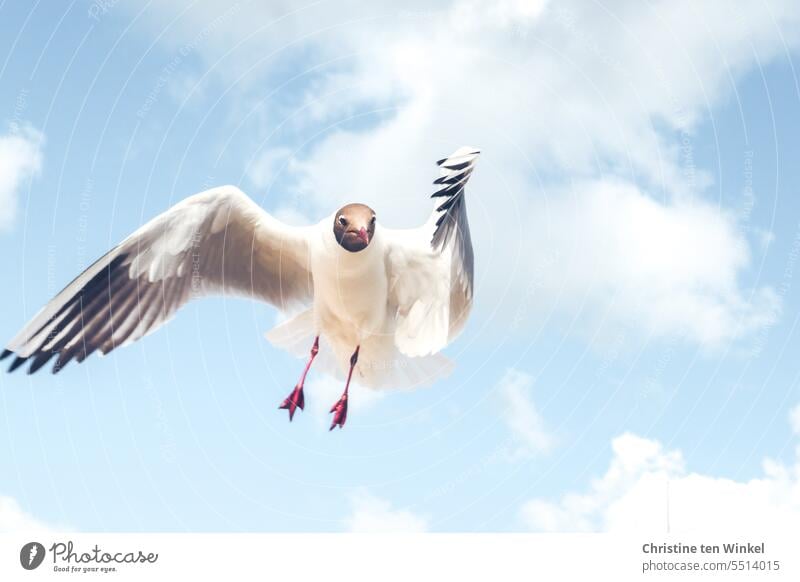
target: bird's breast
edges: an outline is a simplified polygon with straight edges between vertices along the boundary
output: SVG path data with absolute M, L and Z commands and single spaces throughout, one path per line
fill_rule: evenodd
M 339 336 L 344 340 L 357 342 L 369 335 L 381 332 L 385 322 L 388 284 L 384 261 L 375 253 L 333 253 L 329 256 L 319 256 L 312 258 L 312 269 L 315 291 L 315 313 L 321 331 L 330 335 Z

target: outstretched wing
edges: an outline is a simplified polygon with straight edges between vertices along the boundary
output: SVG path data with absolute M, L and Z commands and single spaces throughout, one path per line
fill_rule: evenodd
M 166 322 L 178 308 L 194 297 L 218 293 L 252 297 L 285 309 L 289 304 L 309 302 L 313 294 L 313 283 L 308 264 L 308 228 L 290 228 L 269 215 L 236 187 L 223 186 L 187 198 L 143 226 L 99 259 L 56 295 L 10 342 L 0 358 L 16 355 L 8 371 L 14 370 L 30 360 L 29 374 L 35 372 L 57 355 L 53 371 L 57 372 L 73 358 L 80 362 L 98 349 L 105 354 L 119 346 L 133 342 Z
M 399 350 L 408 356 L 420 356 L 438 352 L 461 331 L 472 306 L 474 269 L 474 260 L 466 209 L 465 186 L 471 175 L 480 152 L 474 148 L 462 147 L 448 157 L 437 162 L 440 168 L 440 177 L 433 183 L 441 187 L 431 196 L 439 200 L 431 217 L 425 225 L 417 229 L 403 230 L 383 230 L 388 241 L 387 267 L 390 277 L 390 307 L 396 311 L 395 342 Z

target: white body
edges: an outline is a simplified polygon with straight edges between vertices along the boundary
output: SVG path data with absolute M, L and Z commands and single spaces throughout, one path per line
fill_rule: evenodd
M 313 366 L 341 378 L 348 372 L 351 355 L 359 347 L 358 364 L 354 372 L 354 380 L 362 385 L 373 388 L 405 388 L 425 385 L 452 372 L 453 362 L 439 354 L 411 358 L 400 352 L 395 345 L 395 314 L 390 311 L 388 303 L 390 281 L 385 230 L 377 227 L 372 241 L 364 250 L 354 253 L 347 251 L 336 242 L 332 227 L 332 215 L 319 223 L 309 241 L 310 267 L 314 282 L 314 298 L 312 307 L 267 333 L 266 338 L 276 346 L 287 350 L 299 357 L 306 357 L 316 336 L 320 336 L 320 356 Z
M 349 344 L 354 347 L 373 335 L 385 332 L 387 310 L 388 280 L 383 242 L 378 229 L 369 246 L 357 253 L 348 252 L 336 242 L 331 226 L 332 218 L 318 224 L 318 232 L 309 244 L 311 267 L 315 288 L 313 305 L 315 326 L 319 332 L 335 343 Z

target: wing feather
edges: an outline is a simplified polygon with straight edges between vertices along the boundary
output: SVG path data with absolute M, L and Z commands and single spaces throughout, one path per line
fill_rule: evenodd
M 408 356 L 422 356 L 438 352 L 457 336 L 463 327 L 472 305 L 474 272 L 474 258 L 466 210 L 465 188 L 480 152 L 464 146 L 448 157 L 438 161 L 441 175 L 433 183 L 442 186 L 431 196 L 436 199 L 445 198 L 444 202 L 438 202 L 428 223 L 419 229 L 385 231 L 388 240 L 387 269 L 390 274 L 390 304 L 396 313 L 395 328 L 395 342 L 399 350 Z
M 57 355 L 53 371 L 57 372 L 71 360 L 82 361 L 97 350 L 107 353 L 120 346 L 133 342 L 163 325 L 184 304 L 193 298 L 213 294 L 237 295 L 262 300 L 284 310 L 291 305 L 309 303 L 313 293 L 313 282 L 309 268 L 308 249 L 309 228 L 295 228 L 284 225 L 264 211 L 237 188 L 225 185 L 187 198 L 143 226 L 95 262 L 57 294 L 9 343 L 0 359 L 17 355 L 8 370 L 12 371 L 30 360 L 29 373 L 34 373 Z

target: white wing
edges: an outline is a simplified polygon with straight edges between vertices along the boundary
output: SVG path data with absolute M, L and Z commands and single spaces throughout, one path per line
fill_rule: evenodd
M 117 347 L 134 341 L 163 324 L 184 304 L 192 298 L 214 293 L 240 295 L 262 300 L 281 308 L 293 303 L 306 303 L 313 297 L 313 283 L 308 265 L 308 237 L 310 228 L 295 228 L 284 225 L 264 211 L 236 187 L 222 186 L 187 198 L 149 222 L 103 256 L 69 284 L 36 315 L 7 346 L 0 359 L 16 353 L 10 372 L 31 359 L 30 373 L 34 373 L 58 353 L 53 371 L 57 372 L 73 358 L 80 362 L 97 349 L 106 354 Z
M 396 311 L 395 343 L 400 351 L 409 356 L 422 356 L 438 352 L 461 331 L 472 306 L 474 262 L 464 195 L 465 186 L 471 175 L 480 152 L 473 148 L 463 147 L 439 162 L 441 176 L 433 183 L 442 186 L 431 197 L 446 199 L 435 208 L 427 224 L 419 228 L 407 230 L 381 230 L 388 242 L 387 268 L 390 278 L 390 308 Z

